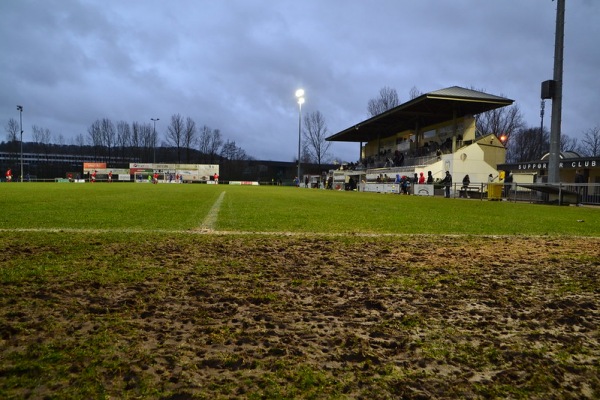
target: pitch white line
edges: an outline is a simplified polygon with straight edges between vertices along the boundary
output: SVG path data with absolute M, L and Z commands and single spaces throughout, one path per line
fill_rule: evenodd
M 158 229 L 131 229 L 123 228 L 97 229 L 75 228 L 16 228 L 12 229 L 0 228 L 0 233 L 8 232 L 37 233 L 70 233 L 74 234 L 78 233 L 95 234 L 118 233 L 141 234 L 178 234 L 236 236 L 234 235 L 245 236 L 251 235 L 272 236 L 305 237 L 361 237 L 365 238 L 384 237 L 449 237 L 456 238 L 469 237 L 498 239 L 521 238 L 560 238 L 573 237 L 569 235 L 524 235 L 518 234 L 514 235 L 474 234 L 429 234 L 407 233 L 374 233 L 352 232 L 302 232 L 280 231 L 218 231 L 207 229 L 180 230 Z M 577 236 L 578 239 L 596 240 L 600 239 L 600 236 Z
M 200 224 L 200 229 L 204 231 L 213 231 L 217 220 L 218 214 L 226 191 L 223 191 L 213 205 L 204 219 L 201 225 Z

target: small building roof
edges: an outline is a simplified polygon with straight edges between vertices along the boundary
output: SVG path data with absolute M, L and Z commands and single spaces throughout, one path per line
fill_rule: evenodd
M 577 152 L 573 151 L 566 151 L 564 152 L 560 152 L 559 155 L 559 159 L 568 159 L 579 158 L 581 157 Z M 542 156 L 541 160 L 548 160 L 551 153 L 547 153 L 543 156 Z
M 394 135 L 399 132 L 444 122 L 470 115 L 475 115 L 498 108 L 510 105 L 515 101 L 510 99 L 456 86 L 443 89 L 424 94 L 398 106 L 352 126 L 327 138 L 328 141 L 367 142 L 378 137 L 385 138 Z

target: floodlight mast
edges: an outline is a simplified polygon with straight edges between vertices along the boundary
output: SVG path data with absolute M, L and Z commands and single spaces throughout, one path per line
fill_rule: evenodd
M 155 165 L 156 161 L 156 150 L 155 152 L 156 144 L 156 121 L 159 121 L 159 118 L 151 118 L 151 121 L 152 119 L 154 125 L 153 130 L 153 162 Z
M 300 185 L 301 179 L 300 173 L 301 171 L 300 167 L 301 147 L 301 125 L 302 105 L 305 101 L 304 97 L 304 93 L 305 93 L 303 89 L 298 89 L 295 93 L 299 107 L 299 114 L 298 137 L 298 156 L 297 163 L 298 163 L 297 170 L 297 174 L 298 182 Z
M 560 179 L 559 167 L 560 159 L 561 116 L 562 110 L 563 63 L 564 43 L 565 0 L 557 0 L 557 10 L 555 40 L 554 71 L 555 90 L 552 99 L 552 108 L 549 157 L 548 168 L 548 183 L 559 183 Z
M 20 182 L 23 182 L 23 137 L 22 118 L 23 106 L 19 105 L 17 105 L 17 110 L 19 111 L 20 117 L 20 167 L 21 171 L 20 172 Z

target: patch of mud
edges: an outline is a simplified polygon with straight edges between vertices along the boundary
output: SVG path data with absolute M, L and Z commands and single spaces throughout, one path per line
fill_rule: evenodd
M 152 252 L 128 242 L 104 243 L 98 238 L 93 255 L 72 256 L 55 272 L 9 280 L 9 274 L 17 259 L 29 256 L 28 243 L 7 247 L 0 266 L 5 280 L 0 290 L 0 393 L 8 397 L 98 397 L 143 396 L 168 399 L 245 397 L 266 398 L 600 398 L 599 342 L 600 310 L 600 239 L 534 238 L 494 238 L 438 237 L 369 238 L 205 235 L 178 239 L 164 238 L 154 243 Z M 43 260 L 44 246 L 31 245 Z M 48 256 L 55 268 L 61 264 L 60 257 Z M 48 253 L 57 254 L 49 245 Z

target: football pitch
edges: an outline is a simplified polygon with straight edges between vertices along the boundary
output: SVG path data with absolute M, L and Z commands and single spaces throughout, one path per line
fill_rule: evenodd
M 592 208 L 316 190 L 287 187 L 118 183 L 74 184 L 14 184 L 0 184 L 0 248 L 0 398 L 111 398 L 208 399 L 229 398 L 272 399 L 313 398 L 600 398 L 600 210 Z
M 193 233 L 198 231 L 309 234 L 422 234 L 505 235 L 600 236 L 600 210 L 586 207 L 562 207 L 524 203 L 502 202 L 336 191 L 287 187 L 174 184 L 90 183 L 84 184 L 9 184 L 0 186 L 2 212 L 0 229 L 9 230 L 90 230 Z

